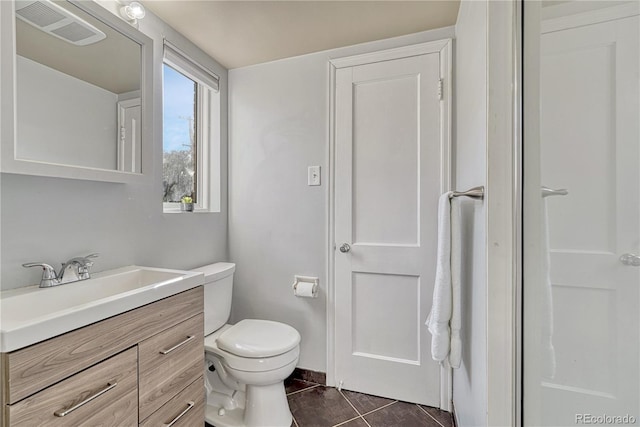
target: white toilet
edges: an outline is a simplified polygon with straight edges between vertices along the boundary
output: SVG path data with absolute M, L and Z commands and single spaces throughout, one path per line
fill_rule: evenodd
M 204 292 L 205 374 L 206 402 L 205 418 L 208 423 L 218 427 L 289 427 L 292 421 L 283 382 L 293 371 L 298 361 L 300 336 L 297 330 L 288 325 L 277 322 L 251 319 L 243 320 L 234 325 L 226 324 L 230 315 L 235 263 L 217 263 L 197 268 L 192 271 L 204 272 L 205 278 Z

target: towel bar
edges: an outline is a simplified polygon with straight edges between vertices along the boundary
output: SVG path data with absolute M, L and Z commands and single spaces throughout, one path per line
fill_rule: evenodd
M 450 197 L 458 197 L 462 196 L 474 198 L 483 199 L 484 195 L 484 186 L 478 186 L 462 192 L 453 191 Z M 568 190 L 564 189 L 551 189 L 547 187 L 542 187 L 542 197 L 555 196 L 561 196 L 568 195 Z
M 463 192 L 453 191 L 450 197 L 458 197 L 462 196 L 480 199 L 484 199 L 484 186 L 477 186 L 479 187 L 475 187 Z

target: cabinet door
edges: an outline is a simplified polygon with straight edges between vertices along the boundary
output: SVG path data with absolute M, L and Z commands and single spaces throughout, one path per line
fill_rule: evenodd
M 138 424 L 137 351 L 135 347 L 121 353 L 19 402 L 9 406 L 9 426 L 45 426 L 49 427 L 64 426 L 129 426 Z
M 205 394 L 203 376 L 200 377 L 150 416 L 145 420 L 140 423 L 140 427 L 148 427 L 167 426 L 178 427 L 182 426 L 186 427 L 198 425 L 202 425 L 204 417 L 204 396 Z
M 144 341 L 139 344 L 139 359 L 140 379 L 139 384 L 140 406 L 140 420 L 144 420 L 202 375 L 204 370 L 204 332 L 203 315 L 202 313 Z

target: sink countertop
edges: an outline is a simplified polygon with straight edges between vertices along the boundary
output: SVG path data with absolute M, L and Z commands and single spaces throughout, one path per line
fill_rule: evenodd
M 196 287 L 204 284 L 204 274 L 196 272 L 136 266 L 129 266 L 93 274 L 91 279 L 70 283 L 48 288 L 40 288 L 36 285 L 0 292 L 0 352 L 10 352 L 139 307 Z

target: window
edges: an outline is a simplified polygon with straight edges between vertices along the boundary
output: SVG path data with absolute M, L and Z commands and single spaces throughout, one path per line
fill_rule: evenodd
M 165 212 L 179 212 L 182 197 L 191 197 L 197 211 L 219 212 L 220 172 L 220 104 L 218 86 L 218 76 L 196 62 L 165 40 L 164 49 L 163 80 L 163 204 Z

